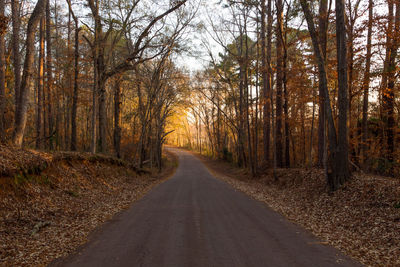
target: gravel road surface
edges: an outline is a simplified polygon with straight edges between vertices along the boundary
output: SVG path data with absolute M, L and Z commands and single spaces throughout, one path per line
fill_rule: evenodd
M 118 215 L 91 236 L 90 241 L 70 257 L 53 262 L 50 266 L 80 266 L 84 267 L 117 266 L 169 266 L 173 267 L 212 266 L 220 267 L 247 266 L 316 266 L 320 267 L 331 266 L 361 266 L 333 248 L 323 244 L 306 231 L 290 222 L 261 203 L 252 199 L 212 176 L 202 162 L 190 153 L 176 149 L 170 149 L 179 156 L 179 166 L 174 176 L 152 190 L 143 198 L 134 204 L 126 211 Z

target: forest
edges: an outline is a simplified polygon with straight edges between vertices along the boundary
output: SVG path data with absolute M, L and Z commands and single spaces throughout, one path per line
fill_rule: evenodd
M 107 153 L 137 161 L 140 166 L 147 161 L 159 166 L 164 141 L 204 151 L 214 157 L 228 159 L 241 167 L 248 168 L 255 177 L 260 168 L 304 167 L 313 166 L 324 168 L 330 188 L 334 190 L 350 176 L 351 170 L 363 170 L 391 176 L 397 175 L 399 171 L 396 143 L 399 117 L 396 102 L 398 33 L 400 25 L 400 4 L 395 1 L 345 1 L 334 8 L 334 1 L 229 1 L 221 4 L 221 15 L 208 13 L 203 20 L 197 19 L 202 3 L 181 1 L 159 4 L 136 1 L 92 1 L 83 2 L 59 1 L 14 1 L 1 3 L 3 32 L 0 44 L 1 75 L 0 135 L 3 143 L 39 149 Z M 196 30 L 201 36 L 201 57 L 207 62 L 204 69 L 192 71 L 180 63 L 177 57 L 195 53 L 196 45 L 188 40 Z
M 249 170 L 255 178 L 259 170 L 268 168 L 313 167 L 324 168 L 329 188 L 334 191 L 349 178 L 352 171 L 362 171 L 390 176 L 398 176 L 399 160 L 397 147 L 398 133 L 398 115 L 396 100 L 400 14 L 400 4 L 396 1 L 326 1 L 277 1 L 228 1 L 223 14 L 208 18 L 207 34 L 212 41 L 223 48 L 217 54 L 209 44 L 205 44 L 209 56 L 207 68 L 195 74 L 192 79 L 193 103 L 189 110 L 189 119 L 180 118 L 175 135 L 168 139 L 173 143 L 193 148 L 215 157 L 231 161 Z
M 384 222 L 387 235 L 367 237 L 363 249 L 354 248 L 360 237 L 349 237 L 348 245 L 342 238 L 329 236 L 330 244 L 363 263 L 372 266 L 397 264 L 400 250 L 395 248 L 400 218 L 400 127 L 399 90 L 400 0 L 149 0 L 0 0 L 0 202 L 3 206 L 0 210 L 0 230 L 4 228 L 10 243 L 16 230 L 10 230 L 8 221 L 17 220 L 16 229 L 34 228 L 35 233 L 54 225 L 52 221 L 30 217 L 31 228 L 25 226 L 21 218 L 37 205 L 46 209 L 32 188 L 21 185 L 34 180 L 40 186 L 48 184 L 64 193 L 50 193 L 48 201 L 65 202 L 64 198 L 75 199 L 80 212 L 87 218 L 94 217 L 85 211 L 79 198 L 94 204 L 111 190 L 124 200 L 113 197 L 109 205 L 119 210 L 174 173 L 179 161 L 187 164 L 180 151 L 191 151 L 210 169 L 215 168 L 237 178 L 225 181 L 257 199 L 255 191 L 237 180 L 248 182 L 269 196 L 261 199 L 275 210 L 323 238 L 328 225 L 335 225 L 347 216 L 335 209 L 347 208 L 352 205 L 374 209 L 367 221 L 378 215 Z M 11 266 L 24 266 L 5 245 L 0 247 L 0 260 Z M 324 213 L 313 222 L 303 214 L 326 204 Z M 356 215 L 349 215 L 348 231 L 353 232 L 363 211 Z M 296 201 L 283 208 L 296 193 L 308 207 L 297 210 Z M 99 225 L 118 210 L 107 210 L 91 226 Z M 52 261 L 30 256 L 31 264 Z M 127 182 L 130 175 L 140 180 L 134 187 Z M 331 216 L 332 224 L 312 228 Z M 356 231 L 373 231 L 364 224 Z M 96 184 L 91 195 L 87 195 L 92 182 Z M 95 228 L 88 227 L 83 237 Z M 293 189 L 281 188 L 293 183 Z M 8 182 L 2 182 L 4 177 L 13 178 Z M 64 257 L 66 252 L 53 252 Z M 268 191 L 271 184 L 275 191 Z

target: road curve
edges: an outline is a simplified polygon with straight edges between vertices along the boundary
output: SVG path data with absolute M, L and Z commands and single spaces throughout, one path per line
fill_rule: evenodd
M 204 266 L 286 266 L 360 266 L 333 248 L 322 244 L 303 229 L 289 222 L 285 218 L 258 202 L 213 177 L 199 159 L 187 152 L 172 149 L 179 157 L 179 167 L 172 178 L 150 191 L 146 196 L 134 204 L 126 211 L 118 215 L 93 235 L 90 241 L 75 254 L 65 259 L 55 261 L 49 266 L 83 266 L 87 267 L 157 266 L 185 267 Z

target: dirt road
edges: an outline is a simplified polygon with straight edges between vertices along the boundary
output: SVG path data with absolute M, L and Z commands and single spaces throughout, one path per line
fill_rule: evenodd
M 261 203 L 251 199 L 242 193 L 236 191 L 228 185 L 214 178 L 197 158 L 189 153 L 178 150 L 174 150 L 179 156 L 179 166 L 176 173 L 172 178 L 155 188 L 146 196 L 125 212 L 117 216 L 94 234 L 89 242 L 76 254 L 68 258 L 54 262 L 52 266 L 168 266 L 174 267 L 185 266 L 189 267 L 196 266 L 286 266 L 360 266 L 336 250 L 324 245 L 304 230 L 296 226 Z

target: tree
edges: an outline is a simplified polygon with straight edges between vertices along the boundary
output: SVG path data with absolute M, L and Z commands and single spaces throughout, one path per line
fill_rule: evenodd
M 121 107 L 121 77 L 116 76 L 118 77 L 115 77 L 114 86 L 114 137 L 113 139 L 114 143 L 114 147 L 116 155 L 119 159 L 121 156 L 121 129 L 120 125 Z
M 149 45 L 149 41 L 145 38 L 153 39 L 149 35 L 156 23 L 182 6 L 187 1 L 177 1 L 166 11 L 155 17 L 144 27 L 131 47 L 132 48 L 128 55 L 118 64 L 114 68 L 108 69 L 106 65 L 105 54 L 104 54 L 108 36 L 112 30 L 111 26 L 107 32 L 103 32 L 103 20 L 99 11 L 99 6 L 98 1 L 88 0 L 88 4 L 91 10 L 91 14 L 95 21 L 95 37 L 92 46 L 94 50 L 97 78 L 97 91 L 99 95 L 99 136 L 100 152 L 106 151 L 106 132 L 107 124 L 106 119 L 107 115 L 106 110 L 105 86 L 108 79 L 116 75 L 135 68 L 136 65 L 148 59 L 143 58 L 144 52 Z M 123 28 L 121 33 L 113 43 L 116 43 L 121 36 L 124 30 L 128 25 L 132 13 L 139 1 L 134 1 L 131 5 L 131 7 L 122 23 Z
M 383 88 L 382 93 L 383 106 L 382 113 L 383 120 L 385 124 L 386 144 L 386 159 L 390 162 L 394 162 L 394 143 L 395 129 L 394 106 L 395 96 L 394 92 L 395 86 L 396 60 L 399 43 L 398 33 L 400 29 L 400 2 L 396 0 L 397 1 L 388 1 L 388 7 L 389 9 L 388 22 L 386 52 L 382 85 Z M 393 16 L 394 11 L 394 2 L 396 9 L 395 16 Z M 393 19 L 394 21 L 394 28 L 393 25 Z
M 325 109 L 324 105 L 325 101 L 324 97 L 325 93 L 322 83 L 320 81 L 319 86 L 319 110 L 318 139 L 318 166 L 323 168 L 324 164 L 324 155 L 326 144 L 326 125 L 325 121 L 326 121 Z M 328 7 L 328 0 L 319 0 L 319 26 L 318 31 L 320 47 L 323 59 L 324 59 L 325 64 L 327 59 L 327 33 L 329 20 Z
M 347 110 L 348 106 L 347 99 L 347 73 L 345 36 L 344 13 L 344 5 L 342 1 L 336 0 L 337 27 L 338 63 L 338 67 L 339 97 L 339 119 L 338 136 L 336 133 L 336 129 L 333 118 L 327 83 L 327 77 L 324 58 L 322 53 L 314 24 L 314 20 L 307 1 L 301 0 L 300 3 L 305 16 L 312 41 L 312 45 L 314 50 L 314 55 L 317 61 L 319 76 L 319 85 L 322 90 L 323 105 L 328 126 L 328 139 L 329 153 L 326 158 L 325 172 L 326 172 L 327 183 L 330 190 L 335 190 L 349 177 L 347 143 Z
M 46 77 L 47 79 L 46 83 L 47 99 L 47 118 L 44 119 L 47 120 L 47 130 L 45 129 L 46 142 L 48 143 L 48 148 L 53 150 L 53 137 L 52 139 L 53 134 L 53 110 L 52 106 L 53 98 L 52 92 L 53 86 L 53 81 L 52 48 L 51 24 L 50 4 L 50 0 L 47 0 L 46 7 Z
M 262 75 L 263 97 L 263 138 L 264 142 L 263 151 L 265 164 L 269 164 L 270 156 L 270 108 L 271 110 L 270 96 L 269 98 L 271 88 L 270 61 L 270 54 L 267 63 L 267 49 L 270 53 L 271 38 L 270 24 L 271 8 L 271 0 L 268 1 L 268 9 L 267 9 L 265 0 L 261 0 L 261 4 L 261 64 Z M 268 50 L 266 43 L 266 15 L 268 11 Z
M 12 14 L 12 43 L 13 57 L 14 79 L 15 109 L 15 113 L 17 113 L 18 107 L 20 100 L 20 96 L 21 74 L 21 68 L 20 47 L 19 49 L 20 43 L 20 0 L 11 0 Z
M 37 85 L 37 102 L 36 117 L 37 115 L 36 122 L 36 149 L 42 148 L 42 143 L 44 139 L 43 124 L 42 118 L 44 119 L 43 113 L 44 105 L 44 63 L 45 41 L 45 32 L 44 34 L 45 28 L 45 18 L 44 16 L 40 19 L 39 34 L 39 56 L 38 60 L 39 62 L 38 66 Z
M 32 14 L 29 19 L 28 24 L 25 46 L 26 52 L 21 85 L 19 91 L 19 97 L 18 102 L 16 106 L 15 123 L 13 135 L 13 144 L 21 148 L 24 134 L 27 118 L 27 109 L 29 89 L 31 80 L 33 73 L 34 46 L 35 32 L 38 25 L 43 14 L 45 9 L 46 1 L 44 0 L 38 0 Z
M 356 139 L 352 137 L 354 137 L 355 133 L 353 130 L 353 120 L 352 107 L 353 99 L 356 94 L 354 91 L 354 85 L 353 87 L 356 72 L 355 67 L 355 52 L 354 43 L 357 36 L 356 30 L 356 22 L 359 17 L 359 7 L 362 0 L 357 0 L 353 5 L 351 1 L 347 2 L 348 15 L 346 15 L 346 22 L 347 37 L 347 50 L 348 80 L 347 84 L 348 90 L 348 98 L 349 108 L 348 106 L 349 136 L 350 141 L 349 145 L 352 157 L 352 160 L 357 161 L 355 143 Z
M 78 98 L 79 88 L 78 84 L 79 70 L 79 31 L 80 33 L 79 21 L 72 9 L 71 1 L 67 0 L 69 10 L 72 16 L 75 23 L 75 37 L 74 60 L 74 81 L 73 98 L 72 103 L 71 126 L 71 145 L 70 149 L 73 151 L 77 151 L 77 124 L 76 122 L 77 118 Z
M 336 0 L 336 23 L 337 55 L 338 89 L 339 114 L 338 119 L 338 130 L 337 151 L 335 157 L 335 169 L 329 183 L 331 190 L 335 190 L 349 178 L 348 149 L 348 110 L 349 106 L 348 93 L 348 87 L 347 56 L 346 37 L 345 14 L 345 9 L 344 0 Z
M 371 59 L 372 51 L 371 53 L 372 43 L 372 35 L 373 15 L 373 11 L 374 5 L 372 0 L 369 0 L 368 14 L 368 20 L 367 47 L 365 67 L 364 77 L 362 86 L 363 96 L 362 120 L 362 160 L 365 165 L 367 158 L 367 153 L 368 147 L 367 149 L 368 129 L 368 111 L 369 93 L 370 79 Z
M 5 70 L 5 41 L 4 37 L 5 31 L 2 29 L 5 28 L 1 26 L 0 33 L 0 143 L 1 143 L 5 141 L 5 115 L 4 117 L 5 109 Z M 6 22 L 5 13 L 5 2 L 4 0 L 0 0 L 0 24 L 5 24 L 2 22 Z
M 277 167 L 283 167 L 283 153 L 282 130 L 282 120 L 283 116 L 282 103 L 283 85 L 284 79 L 284 72 L 283 67 L 284 63 L 283 56 L 283 39 L 278 34 L 283 32 L 283 5 L 282 0 L 276 0 L 277 21 L 276 30 L 277 35 L 276 42 L 276 61 L 277 59 L 276 68 L 277 75 L 276 82 L 276 122 L 275 131 L 276 155 Z

